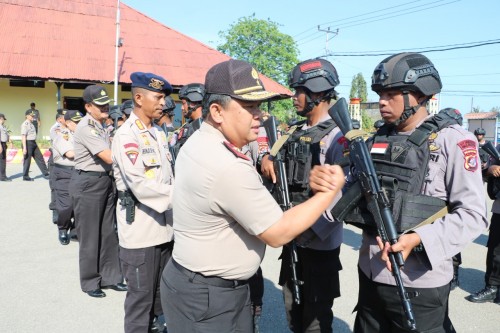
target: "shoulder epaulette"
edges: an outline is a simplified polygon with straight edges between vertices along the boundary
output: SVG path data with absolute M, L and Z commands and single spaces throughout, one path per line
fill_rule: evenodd
M 135 124 L 140 131 L 143 131 L 145 128 L 140 119 L 136 119 L 135 122 Z
M 88 126 L 92 127 L 96 127 L 96 122 L 89 117 L 87 124 L 88 122 Z
M 226 141 L 224 141 L 224 144 L 229 151 L 233 153 L 236 157 L 241 158 L 245 160 L 250 161 L 250 158 L 241 152 L 237 147 L 230 143 Z

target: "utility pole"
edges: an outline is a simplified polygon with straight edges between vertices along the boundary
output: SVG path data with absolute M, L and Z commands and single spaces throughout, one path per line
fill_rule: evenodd
M 329 49 L 328 48 L 328 43 L 330 39 L 338 35 L 339 30 L 337 27 L 336 31 L 331 31 L 330 28 L 332 27 L 328 27 L 326 30 L 320 28 L 320 25 L 318 25 L 318 31 L 325 32 L 326 32 L 325 49 L 325 56 L 329 55 L 331 53 Z M 330 33 L 334 34 L 330 37 Z
M 116 22 L 116 30 L 115 51 L 115 62 L 114 83 L 114 105 L 118 105 L 118 63 L 119 47 L 121 46 L 120 39 L 120 0 L 117 0 Z

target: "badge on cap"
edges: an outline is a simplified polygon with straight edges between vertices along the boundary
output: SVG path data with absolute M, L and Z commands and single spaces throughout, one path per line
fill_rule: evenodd
M 149 84 L 149 86 L 155 89 L 162 90 L 163 88 L 164 82 L 160 80 L 153 78 L 151 78 L 151 80 Z

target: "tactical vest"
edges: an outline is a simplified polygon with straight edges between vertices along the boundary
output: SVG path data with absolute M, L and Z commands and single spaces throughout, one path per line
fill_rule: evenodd
M 433 134 L 448 126 L 455 124 L 460 124 L 455 116 L 442 112 L 427 120 L 410 135 L 390 135 L 390 128 L 386 125 L 382 126 L 367 144 L 371 151 L 371 155 L 381 187 L 385 190 L 391 204 L 393 217 L 398 233 L 402 233 L 413 228 L 442 209 L 447 204 L 444 200 L 421 194 L 425 184 L 425 178 L 429 170 L 429 164 L 433 147 Z M 367 211 L 365 199 L 362 198 L 356 208 L 345 218 L 345 222 L 353 224 L 366 230 L 374 230 L 376 226 L 371 214 Z M 384 152 L 373 153 L 376 149 L 371 148 L 385 149 Z
M 185 123 L 185 125 L 178 129 L 177 136 L 177 140 L 173 148 L 174 158 L 176 159 L 179 152 L 181 148 L 185 143 L 190 136 L 197 130 L 200 128 L 202 122 L 202 118 L 198 118 L 198 119 L 191 121 Z
M 331 119 L 305 130 L 301 130 L 305 124 L 305 120 L 296 124 L 300 128 L 293 132 L 283 146 L 280 152 L 284 158 L 286 169 L 287 180 L 289 188 L 290 200 L 293 205 L 299 204 L 307 200 L 312 195 L 309 184 L 309 175 L 313 165 L 320 165 L 320 140 L 337 126 Z

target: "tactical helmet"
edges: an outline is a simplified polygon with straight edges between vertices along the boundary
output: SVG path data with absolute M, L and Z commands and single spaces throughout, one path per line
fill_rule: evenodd
M 290 72 L 288 83 L 291 88 L 295 89 L 298 87 L 304 87 L 314 93 L 333 90 L 340 83 L 336 69 L 330 62 L 324 59 L 311 59 L 302 62 L 295 66 L 291 73 Z
M 203 84 L 199 83 L 191 83 L 186 85 L 185 85 L 180 89 L 179 94 L 179 98 L 189 100 L 190 102 L 197 103 L 201 103 L 205 94 L 205 87 Z
M 131 100 L 126 100 L 121 106 L 121 112 L 129 116 L 131 112 L 132 112 L 134 108 L 133 101 Z
M 431 96 L 441 91 L 442 85 L 439 74 L 431 61 L 426 57 L 417 53 L 399 53 L 388 57 L 378 64 L 373 73 L 371 89 L 378 93 L 383 90 L 389 90 L 393 89 L 397 90 L 419 92 L 426 96 Z
M 108 114 L 111 119 L 116 120 L 122 117 L 123 115 L 120 109 L 121 109 L 121 106 L 119 105 L 113 105 L 115 106 L 111 106 Z
M 485 135 L 486 133 L 486 131 L 482 128 L 478 128 L 474 131 L 474 135 Z
M 176 105 L 174 101 L 171 96 L 166 96 L 165 99 L 165 104 L 163 108 L 163 112 L 168 114 L 172 113 L 173 109 L 174 111 L 176 107 Z

